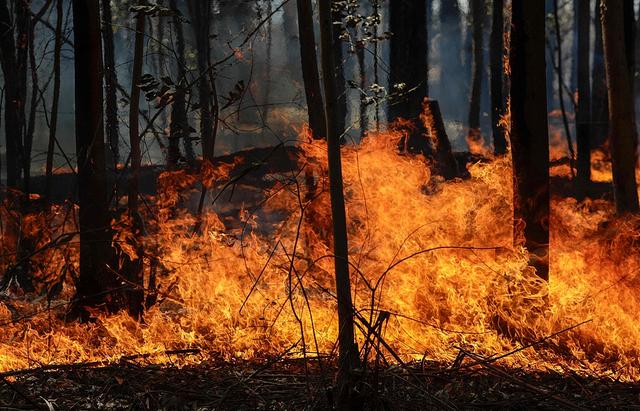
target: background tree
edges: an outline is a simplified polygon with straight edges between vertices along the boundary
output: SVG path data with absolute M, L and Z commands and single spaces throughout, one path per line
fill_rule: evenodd
M 102 12 L 102 31 L 104 50 L 105 88 L 106 100 L 106 134 L 111 162 L 107 165 L 116 171 L 118 162 L 120 161 L 119 144 L 119 135 L 118 112 L 117 93 L 118 81 L 115 63 L 115 52 L 114 35 L 112 23 L 112 17 L 111 4 L 110 0 L 101 0 Z
M 442 1 L 440 5 L 440 26 L 441 36 L 440 47 L 441 67 L 445 68 L 442 72 L 440 82 L 440 97 L 443 111 L 452 118 L 457 119 L 461 119 L 463 115 L 461 108 L 460 100 L 461 96 L 465 96 L 464 89 L 464 82 L 461 81 L 460 74 L 463 66 L 462 55 L 462 32 L 461 13 L 458 0 L 451 0 L 449 1 Z
M 603 146 L 607 138 L 608 126 L 608 103 L 604 53 L 603 44 L 601 18 L 601 0 L 596 0 L 594 12 L 595 26 L 594 44 L 592 74 L 592 102 L 591 106 L 592 114 L 591 120 L 592 124 L 591 130 L 592 144 L 593 147 L 599 147 Z
M 186 71 L 185 46 L 184 31 L 182 21 L 182 17 L 178 10 L 178 6 L 176 0 L 169 0 L 169 6 L 173 12 L 172 19 L 173 26 L 176 38 L 176 64 L 177 84 L 171 109 L 171 114 L 169 142 L 169 147 L 167 157 L 167 162 L 169 169 L 175 169 L 181 156 L 180 149 L 180 141 L 183 141 L 186 159 L 190 166 L 194 166 L 195 156 L 190 138 L 190 131 L 189 122 L 186 105 L 186 88 L 187 84 Z
M 511 82 L 511 142 L 514 173 L 514 188 L 515 238 L 516 244 L 523 244 L 529 251 L 531 258 L 530 264 L 536 269 L 536 274 L 541 278 L 547 280 L 549 271 L 549 148 L 546 99 L 546 87 L 539 87 L 546 79 L 545 54 L 545 2 L 522 0 L 513 0 L 512 5 L 511 41 L 510 50 Z
M 313 12 L 313 8 L 311 0 L 297 0 L 298 29 L 299 45 L 300 52 L 302 73 L 307 106 L 309 124 L 314 138 L 326 138 L 327 134 L 326 129 L 326 118 L 323 104 L 315 43 Z
M 578 89 L 577 98 L 576 116 L 577 168 L 577 177 L 576 186 L 579 200 L 584 198 L 590 181 L 591 160 L 590 151 L 591 115 L 591 95 L 590 74 L 589 70 L 590 64 L 590 27 L 591 23 L 590 14 L 590 2 L 586 1 L 579 1 L 577 11 L 578 15 L 577 20 L 578 26 L 577 30 L 578 40 L 577 69 L 577 85 Z
M 472 77 L 469 104 L 469 116 L 468 120 L 469 132 L 468 138 L 478 141 L 481 139 L 480 120 L 480 103 L 482 87 L 482 79 L 484 71 L 483 27 L 485 16 L 485 4 L 484 0 L 470 0 L 471 14 L 472 42 Z
M 110 301 L 109 309 L 118 309 L 110 293 L 119 285 L 109 266 L 113 267 L 113 251 L 111 247 L 111 238 L 105 169 L 105 149 L 103 125 L 102 62 L 102 47 L 100 27 L 100 12 L 98 0 L 73 0 L 75 87 L 75 114 L 78 179 L 80 240 L 80 271 L 76 286 L 76 307 L 93 306 Z
M 630 73 L 627 58 L 627 49 L 619 46 L 625 43 L 625 32 L 623 0 L 601 0 L 601 17 L 604 47 L 606 74 L 608 89 L 610 140 L 613 171 L 613 181 L 616 209 L 618 213 L 635 212 L 639 210 L 637 187 L 635 174 L 637 151 L 637 139 L 632 87 L 629 78 Z
M 499 123 L 504 111 L 504 97 L 503 93 L 504 83 L 504 70 L 503 66 L 504 48 L 504 0 L 492 0 L 492 23 L 490 43 L 490 70 L 491 92 L 491 115 L 492 127 L 494 150 L 496 154 L 506 154 L 507 147 L 504 129 Z

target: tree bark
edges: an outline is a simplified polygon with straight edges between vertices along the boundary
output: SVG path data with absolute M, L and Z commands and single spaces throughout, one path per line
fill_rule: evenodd
M 208 68 L 210 52 L 209 42 L 210 34 L 211 4 L 211 0 L 189 0 L 188 4 L 191 16 L 196 42 L 198 75 L 200 77 L 198 82 L 200 111 L 201 115 L 200 124 L 200 130 L 202 146 L 203 159 L 212 163 L 214 158 L 213 123 L 213 114 L 211 108 L 211 99 L 212 91 L 208 73 L 210 69 Z
M 173 170 L 177 168 L 177 164 L 181 157 L 180 146 L 181 139 L 184 144 L 187 161 L 192 167 L 195 160 L 195 156 L 193 150 L 190 139 L 190 130 L 186 108 L 186 75 L 185 42 L 182 22 L 179 15 L 175 13 L 172 19 L 176 36 L 177 72 L 176 91 L 172 105 L 171 121 L 169 126 L 170 130 L 168 155 L 167 156 L 167 164 L 169 169 Z M 170 0 L 169 5 L 171 9 L 177 12 L 178 9 L 176 0 Z
M 108 268 L 113 266 L 112 234 L 109 225 L 110 220 L 107 196 L 107 183 L 105 173 L 105 150 L 103 124 L 102 63 L 102 49 L 100 27 L 99 0 L 72 0 L 73 9 L 75 62 L 75 109 L 79 204 L 80 246 L 80 272 L 76 287 L 76 308 L 80 308 L 107 303 L 108 308 L 114 310 L 119 308 L 111 294 L 118 285 L 118 280 Z M 79 314 L 86 314 L 83 309 Z
M 11 189 L 18 189 L 21 175 L 23 142 L 23 132 L 24 102 L 19 91 L 18 82 L 16 52 L 13 24 L 10 11 L 6 0 L 0 0 L 0 61 L 2 68 L 4 81 L 5 113 L 6 162 L 7 172 L 7 187 Z
M 319 0 L 319 7 L 323 74 L 327 123 L 328 167 L 329 172 L 335 263 L 336 287 L 338 305 L 339 329 L 339 367 L 337 379 L 337 404 L 339 409 L 353 409 L 352 372 L 359 362 L 357 347 L 354 338 L 353 308 L 350 283 L 348 256 L 348 246 L 340 148 L 340 139 L 343 129 L 339 128 L 340 122 L 337 118 L 345 116 L 338 103 L 338 88 L 335 74 L 336 64 L 334 57 L 335 46 L 331 10 L 331 0 Z
M 49 201 L 51 194 L 53 170 L 53 165 L 56 137 L 57 139 L 57 128 L 61 81 L 61 54 L 63 38 L 62 37 L 62 26 L 64 15 L 63 5 L 64 0 L 56 0 L 56 19 L 53 70 L 54 70 L 54 84 L 50 120 L 49 136 L 46 163 L 46 167 L 45 176 L 46 180 L 45 187 L 45 196 Z
M 507 153 L 507 146 L 504 127 L 499 124 L 504 111 L 504 97 L 503 93 L 504 81 L 504 69 L 503 65 L 504 49 L 504 0 L 492 0 L 492 21 L 490 55 L 491 89 L 491 111 L 492 127 L 494 150 L 495 154 L 501 155 Z
M 343 135 L 346 129 L 346 118 L 348 109 L 347 104 L 347 99 L 346 84 L 344 62 L 344 42 L 341 37 L 341 29 L 336 29 L 343 26 L 335 23 L 342 23 L 342 11 L 338 8 L 333 8 L 332 19 L 334 24 L 332 28 L 333 42 L 333 51 L 335 67 L 334 71 L 336 87 L 336 100 L 338 116 L 334 119 L 337 123 L 337 127 L 341 132 L 341 142 L 344 137 Z M 335 7 L 336 0 L 331 0 L 332 3 Z
M 625 40 L 625 34 L 623 0 L 601 0 L 601 16 L 604 46 L 606 75 L 608 88 L 610 139 L 613 173 L 613 180 L 616 209 L 618 213 L 635 212 L 639 211 L 637 188 L 635 173 L 637 152 L 637 139 L 632 89 L 629 74 L 626 49 L 621 47 Z
M 530 253 L 530 263 L 540 278 L 548 281 L 549 267 L 549 148 L 547 123 L 546 88 L 539 85 L 545 83 L 546 74 L 545 59 L 545 14 L 544 1 L 513 0 L 512 5 L 511 45 L 510 50 L 511 82 L 511 140 L 514 175 L 514 210 L 515 224 L 514 238 L 516 245 L 524 245 Z
M 308 114 L 309 125 L 312 131 L 313 138 L 326 138 L 327 134 L 326 127 L 326 116 L 323 103 L 317 59 L 314 29 L 313 10 L 311 0 L 297 0 L 298 26 L 299 44 L 302 70 Z
M 576 182 L 577 198 L 581 201 L 585 196 L 590 180 L 591 159 L 590 154 L 591 110 L 591 96 L 590 75 L 589 71 L 590 63 L 590 1 L 578 1 L 578 26 L 577 30 L 578 38 L 577 72 L 578 89 L 576 115 L 577 141 L 577 178 Z
M 594 49 L 592 75 L 592 147 L 602 147 L 605 143 L 607 139 L 608 127 L 608 102 L 604 52 L 603 47 L 602 26 L 600 22 L 601 12 L 600 14 L 601 0 L 596 0 L 594 14 L 596 23 L 595 28 Z
M 480 127 L 480 103 L 482 87 L 482 79 L 484 67 L 483 32 L 483 27 L 485 15 L 485 4 L 484 0 L 470 0 L 473 37 L 472 35 L 472 81 L 469 102 L 469 116 L 468 120 L 469 132 L 468 138 L 472 140 L 479 141 L 482 139 Z
M 114 36 L 112 24 L 112 18 L 111 5 L 109 0 L 101 0 L 102 12 L 102 30 L 104 49 L 105 90 L 106 98 L 106 136 L 110 151 L 111 160 L 107 166 L 111 168 L 116 169 L 120 160 L 119 143 L 119 129 L 118 116 L 117 93 L 117 86 L 118 80 L 115 65 L 115 51 Z
M 26 192 L 26 187 L 30 162 L 30 157 L 25 148 L 30 144 L 27 141 L 27 126 L 25 113 L 27 98 L 27 85 L 29 53 L 29 38 L 31 22 L 31 0 L 21 0 L 14 3 L 16 17 L 15 21 L 16 31 L 16 67 L 13 68 L 17 73 L 17 80 L 18 94 L 21 104 L 19 115 L 22 138 L 20 156 L 23 181 L 22 188 Z
M 145 28 L 146 16 L 141 11 L 135 18 L 136 22 L 135 31 L 135 40 L 129 110 L 130 173 L 128 184 L 128 212 L 132 222 L 133 238 L 133 246 L 136 250 L 136 257 L 125 256 L 123 266 L 123 272 L 131 284 L 127 294 L 128 312 L 136 319 L 141 318 L 144 300 L 143 281 L 143 249 L 140 238 L 143 234 L 142 225 L 142 218 L 139 212 L 139 176 L 141 164 L 140 129 L 139 124 L 140 85 L 143 65 Z M 138 3 L 143 6 L 146 1 L 142 0 Z

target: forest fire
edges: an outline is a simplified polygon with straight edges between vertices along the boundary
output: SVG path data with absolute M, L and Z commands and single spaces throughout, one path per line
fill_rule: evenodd
M 430 0 L 426 1 L 228 0 L 26 0 L 0 3 L 0 63 L 2 87 L 0 146 L 0 409 L 270 410 L 581 409 L 621 408 L 638 403 L 640 384 L 640 222 L 638 132 L 640 31 L 634 1 Z
M 639 331 L 636 322 L 639 259 L 634 258 L 638 232 L 635 220 L 612 220 L 613 207 L 603 199 L 579 204 L 570 199 L 552 199 L 551 239 L 551 278 L 547 295 L 527 266 L 527 250 L 512 247 L 511 164 L 506 157 L 469 165 L 471 179 L 446 182 L 432 180 L 428 165 L 418 157 L 397 155 L 398 133 L 371 134 L 359 147 L 344 147 L 344 170 L 353 272 L 352 282 L 356 317 L 378 326 L 382 337 L 405 360 L 454 361 L 461 347 L 487 357 L 520 350 L 501 361 L 537 369 L 571 370 L 631 380 L 639 377 L 638 349 Z M 60 293 L 47 299 L 45 289 L 38 300 L 26 306 L 19 297 L 6 300 L 0 305 L 3 330 L 0 353 L 2 371 L 58 363 L 115 360 L 124 355 L 155 353 L 154 361 L 166 363 L 166 350 L 199 348 L 201 355 L 181 360 L 187 362 L 214 357 L 256 359 L 281 354 L 297 357 L 323 358 L 333 350 L 337 335 L 330 257 L 324 144 L 316 141 L 302 144 L 298 160 L 299 169 L 267 177 L 274 181 L 259 209 L 242 209 L 240 227 L 228 231 L 215 211 L 205 212 L 201 235 L 192 233 L 197 219 L 182 206 L 196 189 L 196 179 L 179 172 L 162 175 L 161 190 L 148 210 L 153 222 L 144 238 L 147 267 L 154 267 L 156 286 L 147 284 L 147 294 L 157 298 L 139 325 L 126 314 L 110 316 L 97 313 L 94 324 L 64 323 L 59 310 L 72 295 L 70 281 L 77 269 L 77 241 L 74 236 L 74 208 L 64 204 L 45 214 L 22 217 L 23 237 L 39 238 L 32 264 L 49 288 L 63 281 Z M 212 197 L 222 204 L 231 190 L 230 165 L 211 170 Z M 116 245 L 127 243 L 126 221 L 114 222 Z M 317 193 L 309 193 L 308 177 L 313 172 Z M 526 350 L 522 348 L 561 331 L 565 331 Z M 368 346 L 362 333 L 357 333 L 360 347 Z M 16 258 L 5 258 L 5 264 L 15 263 Z M 120 245 L 123 253 L 136 253 Z M 274 228 L 260 230 L 267 223 Z M 369 347 L 370 357 L 378 354 Z

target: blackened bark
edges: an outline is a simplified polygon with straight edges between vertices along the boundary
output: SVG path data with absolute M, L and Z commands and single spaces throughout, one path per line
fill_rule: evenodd
M 426 21 L 426 2 L 418 1 L 398 0 L 390 3 L 389 7 L 390 29 L 393 34 L 390 44 L 390 82 L 392 86 L 403 84 L 405 92 L 389 106 L 388 120 L 392 121 L 400 117 L 408 119 L 417 118 L 422 111 L 422 103 L 424 98 L 428 96 L 429 91 L 428 84 L 428 35 Z
M 339 409 L 354 409 L 352 380 L 353 376 L 352 372 L 359 362 L 357 347 L 354 338 L 354 332 L 353 309 L 350 284 L 346 219 L 343 188 L 340 146 L 340 137 L 344 130 L 339 127 L 340 122 L 337 118 L 344 114 L 339 111 L 338 96 L 338 88 L 335 74 L 336 64 L 334 57 L 335 48 L 331 10 L 331 0 L 319 0 L 319 6 L 322 58 L 322 63 L 327 121 L 328 167 L 329 172 L 335 261 L 336 289 L 338 305 L 339 329 L 339 359 L 337 401 Z
M 472 78 L 469 102 L 469 116 L 468 120 L 469 132 L 469 139 L 477 141 L 481 141 L 480 118 L 480 103 L 482 87 L 482 79 L 484 67 L 483 32 L 483 27 L 485 16 L 485 4 L 484 0 L 470 0 L 471 13 L 472 43 Z
M 637 212 L 639 208 L 635 171 L 637 159 L 637 139 L 632 88 L 630 84 L 626 49 L 619 46 L 624 43 L 625 34 L 623 0 L 601 0 L 601 16 L 605 56 L 606 75 L 608 86 L 610 141 L 613 171 L 613 180 L 616 209 L 618 213 Z
M 189 0 L 188 3 L 196 42 L 198 74 L 199 78 L 198 84 L 200 111 L 200 131 L 202 146 L 203 159 L 212 163 L 214 158 L 213 123 L 214 121 L 211 106 L 212 87 L 210 83 L 209 70 L 210 49 L 209 45 L 211 12 L 212 4 L 212 0 Z
M 110 220 L 107 196 L 107 183 L 105 173 L 105 151 L 103 121 L 102 49 L 100 27 L 100 13 L 98 0 L 72 0 L 73 9 L 75 62 L 75 99 L 76 143 L 78 175 L 80 240 L 80 271 L 76 286 L 76 309 L 108 302 L 109 309 L 119 309 L 110 293 L 118 286 L 118 281 L 109 268 L 113 266 L 113 251 L 111 247 L 112 236 L 109 224 Z
M 30 163 L 30 157 L 26 151 L 27 141 L 27 126 L 25 113 L 27 98 L 27 87 L 29 52 L 29 38 L 31 23 L 31 0 L 21 0 L 14 3 L 16 17 L 15 21 L 16 31 L 16 66 L 14 69 L 17 73 L 17 84 L 19 100 L 21 104 L 19 113 L 22 138 L 22 145 L 20 153 L 21 167 L 23 175 L 23 182 L 22 189 L 25 190 L 26 177 Z
M 0 0 L 0 62 L 2 66 L 4 82 L 5 112 L 6 161 L 7 173 L 7 188 L 18 189 L 22 166 L 23 136 L 24 102 L 19 91 L 18 82 L 15 39 L 12 19 L 6 0 Z
M 181 18 L 177 13 L 177 4 L 176 0 L 169 0 L 169 7 L 175 11 L 172 21 L 176 35 L 177 72 L 176 91 L 172 105 L 171 121 L 169 126 L 170 130 L 168 151 L 167 158 L 167 165 L 170 170 L 175 170 L 181 157 L 180 146 L 180 141 L 183 139 L 186 153 L 191 153 L 186 157 L 191 166 L 195 160 L 190 139 L 190 131 L 186 109 L 186 74 L 185 45 L 183 27 Z
M 608 103 L 605 62 L 603 46 L 602 29 L 600 22 L 601 13 L 600 12 L 601 0 L 596 0 L 594 14 L 596 23 L 595 28 L 594 49 L 592 75 L 592 147 L 602 147 L 607 139 L 608 127 Z
M 308 114 L 309 124 L 314 138 L 326 138 L 327 134 L 326 129 L 326 118 L 321 89 L 315 41 L 313 11 L 311 0 L 297 0 L 298 24 L 299 47 L 300 51 L 302 72 L 304 83 Z
M 116 169 L 120 160 L 119 145 L 119 131 L 118 116 L 117 93 L 117 86 L 118 80 L 115 65 L 115 51 L 114 36 L 112 24 L 112 18 L 111 5 L 109 0 L 101 0 L 102 12 L 102 30 L 104 49 L 104 57 L 106 108 L 106 136 L 109 147 L 111 160 L 107 167 Z
M 408 131 L 408 141 L 401 143 L 411 152 L 428 154 L 427 142 L 423 125 L 418 119 L 422 111 L 423 99 L 428 96 L 428 35 L 426 21 L 427 17 L 426 2 L 418 1 L 399 0 L 391 2 L 389 6 L 390 20 L 390 29 L 393 34 L 390 45 L 390 74 L 389 79 L 391 87 L 402 86 L 393 90 L 398 95 L 390 104 L 388 110 L 388 120 L 393 121 L 399 118 L 406 118 L 414 124 Z
M 423 112 L 425 118 L 422 120 L 425 122 L 433 144 L 433 158 L 435 159 L 434 170 L 436 174 L 441 176 L 448 180 L 452 179 L 459 176 L 458 166 L 453 154 L 451 145 L 445 127 L 438 101 L 425 99 Z
M 490 45 L 491 97 L 491 114 L 494 152 L 499 155 L 505 154 L 507 150 L 507 146 L 504 127 L 499 124 L 504 111 L 505 105 L 503 92 L 504 78 L 504 69 L 503 65 L 504 49 L 504 0 L 492 0 L 492 24 Z
M 338 115 L 335 119 L 337 123 L 337 127 L 341 132 L 341 141 L 346 128 L 347 104 L 347 98 L 345 72 L 344 41 L 340 36 L 342 35 L 341 24 L 334 23 L 342 23 L 342 10 L 337 6 L 331 15 L 335 26 L 332 27 L 333 45 L 333 51 L 335 67 L 334 71 L 336 86 L 336 107 Z M 330 0 L 335 6 L 336 1 Z
M 64 14 L 63 5 L 64 0 L 56 0 L 56 19 L 53 69 L 54 71 L 54 81 L 52 102 L 50 118 L 49 138 L 47 151 L 46 164 L 46 177 L 45 191 L 47 200 L 50 199 L 52 186 L 53 161 L 56 138 L 57 138 L 57 129 L 59 105 L 61 82 L 61 54 L 63 38 L 62 37 L 62 26 Z
M 128 184 L 128 209 L 132 224 L 133 235 L 132 244 L 136 251 L 136 257 L 125 256 L 123 266 L 123 272 L 129 282 L 129 288 L 127 295 L 128 312 L 136 319 L 141 318 L 144 300 L 143 281 L 143 249 L 141 244 L 142 230 L 142 220 L 139 210 L 139 176 L 141 164 L 140 129 L 139 125 L 140 81 L 142 74 L 144 51 L 145 21 L 146 17 L 143 13 L 139 13 L 136 17 L 134 54 L 132 71 L 129 109 L 130 172 Z M 145 5 L 144 0 L 138 4 Z
M 590 180 L 590 170 L 591 166 L 590 155 L 591 111 L 591 96 L 590 75 L 589 71 L 590 63 L 590 2 L 586 1 L 578 1 L 578 26 L 577 30 L 578 38 L 577 73 L 578 89 L 576 115 L 577 141 L 577 178 L 576 182 L 577 196 L 579 200 L 583 199 L 586 195 L 586 191 Z
M 545 83 L 546 72 L 545 61 L 545 2 L 525 0 L 513 0 L 512 5 L 511 43 L 510 52 L 511 80 L 511 141 L 514 172 L 514 205 L 515 229 L 514 238 L 517 244 L 523 244 L 530 253 L 531 264 L 540 278 L 548 280 L 549 266 L 549 146 L 547 124 L 546 87 L 540 85 Z
M 635 80 L 635 45 L 636 27 L 634 5 L 634 0 L 623 0 L 623 17 L 625 54 L 629 72 L 628 79 L 630 86 L 633 87 Z

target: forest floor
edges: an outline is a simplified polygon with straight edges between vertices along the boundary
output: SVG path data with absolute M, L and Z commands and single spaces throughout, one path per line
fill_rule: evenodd
M 330 409 L 333 369 L 320 369 L 314 365 L 304 366 L 303 360 L 282 360 L 275 362 L 208 362 L 186 367 L 160 366 L 128 362 L 99 367 L 84 365 L 63 366 L 58 368 L 36 369 L 11 375 L 0 374 L 0 410 L 265 410 Z M 536 372 L 503 368 L 492 363 L 446 366 L 425 363 L 408 366 L 380 367 L 367 373 L 357 386 L 363 397 L 359 402 L 368 410 L 483 409 L 640 409 L 640 384 L 623 383 L 604 378 L 580 376 L 572 373 Z

